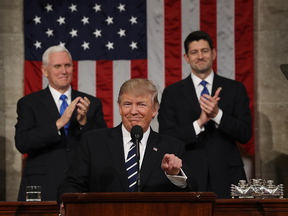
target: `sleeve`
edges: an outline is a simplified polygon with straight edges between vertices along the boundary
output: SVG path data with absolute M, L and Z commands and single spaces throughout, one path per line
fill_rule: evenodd
M 15 126 L 16 130 L 15 137 L 15 143 L 16 147 L 22 154 L 31 152 L 39 149 L 44 148 L 50 145 L 55 145 L 55 143 L 61 141 L 61 137 L 59 135 L 57 130 L 56 123 L 52 120 L 48 122 L 41 122 L 41 120 L 36 118 L 35 109 L 34 111 L 33 105 L 26 100 L 20 99 L 17 104 L 17 115 L 18 113 L 17 123 Z

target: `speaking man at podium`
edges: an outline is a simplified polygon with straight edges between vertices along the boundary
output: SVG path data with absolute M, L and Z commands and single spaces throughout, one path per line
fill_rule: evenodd
M 185 152 L 185 147 L 184 143 L 176 139 L 154 132 L 150 126 L 151 119 L 156 116 L 159 106 L 157 89 L 153 82 L 146 79 L 132 79 L 127 81 L 121 86 L 118 97 L 118 101 L 119 111 L 122 118 L 122 123 L 114 128 L 94 130 L 83 134 L 80 143 L 78 150 L 72 163 L 68 170 L 68 175 L 63 184 L 59 186 L 58 191 L 57 200 L 60 205 L 60 214 L 65 215 L 65 209 L 60 197 L 65 193 L 86 192 L 136 192 L 134 191 L 149 192 L 184 191 L 197 190 L 197 186 L 193 179 L 189 170 L 185 164 L 181 159 Z M 137 144 L 134 148 L 134 140 L 139 143 L 138 149 L 141 157 L 136 157 L 137 153 Z M 140 135 L 140 140 L 134 139 L 133 134 Z M 134 128 L 140 127 L 141 129 L 135 133 Z M 137 172 L 139 164 L 141 172 Z M 138 177 L 141 173 L 140 182 Z

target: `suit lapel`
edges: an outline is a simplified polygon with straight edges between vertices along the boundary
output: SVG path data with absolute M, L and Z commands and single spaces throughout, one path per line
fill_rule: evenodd
M 162 153 L 164 150 L 164 148 L 161 148 L 160 139 L 160 135 L 153 131 L 151 127 L 151 129 L 150 134 L 148 139 L 147 144 L 145 151 L 145 153 L 142 164 L 140 172 L 140 179 L 141 189 L 146 182 L 155 166 L 159 166 L 159 159 L 161 162 L 162 158 L 162 155 L 165 155 Z
M 124 157 L 123 140 L 121 128 L 122 124 L 120 124 L 111 132 L 110 137 L 107 141 L 107 143 L 111 156 L 113 162 L 118 176 L 124 191 L 129 192 L 128 178 L 126 170 L 126 166 Z
M 194 85 L 192 81 L 191 75 L 189 75 L 185 80 L 184 78 L 183 82 L 181 90 L 182 92 L 185 96 L 187 100 L 189 105 L 191 106 L 192 110 L 194 110 L 197 114 L 201 112 L 200 105 L 198 107 L 199 102 L 198 101 L 198 97 L 197 97 Z M 197 106 L 194 105 L 197 104 Z
M 54 100 L 50 91 L 48 87 L 47 88 L 43 90 L 43 95 L 42 93 L 41 101 L 43 105 L 47 112 L 55 122 L 60 118 L 60 114 L 58 110 Z

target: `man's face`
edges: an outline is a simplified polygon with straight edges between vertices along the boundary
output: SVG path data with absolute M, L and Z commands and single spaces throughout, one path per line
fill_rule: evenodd
M 215 49 L 211 50 L 209 45 L 207 41 L 200 39 L 202 40 L 196 41 L 194 41 L 189 44 L 189 47 L 188 54 L 184 53 L 184 57 L 187 63 L 190 64 L 193 73 L 197 76 L 204 74 L 208 75 L 211 73 L 212 69 L 213 61 L 216 57 L 216 53 Z
M 122 95 L 121 100 L 119 104 L 119 111 L 122 118 L 122 122 L 127 131 L 131 132 L 132 127 L 136 125 L 138 125 L 142 127 L 143 128 L 143 132 L 146 132 L 149 127 L 151 121 L 156 115 L 158 111 L 153 109 L 151 95 L 136 96 L 132 94 L 128 93 Z
M 64 52 L 58 52 L 54 53 L 50 53 L 49 56 L 49 64 L 46 66 L 42 65 L 42 71 L 45 77 L 47 77 L 51 86 L 52 87 L 58 91 L 62 93 L 63 93 L 68 90 L 69 87 L 72 80 L 73 72 L 73 66 L 72 61 L 68 53 Z

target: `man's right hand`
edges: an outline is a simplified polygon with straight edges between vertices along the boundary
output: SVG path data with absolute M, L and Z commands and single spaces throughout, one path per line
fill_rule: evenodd
M 65 205 L 64 207 L 63 201 L 60 205 L 60 210 L 59 211 L 61 216 L 66 216 Z
M 81 97 L 78 97 L 72 101 L 70 105 L 66 108 L 63 114 L 56 122 L 57 129 L 58 131 L 66 125 L 70 120 L 75 109 L 78 102 L 80 101 Z

